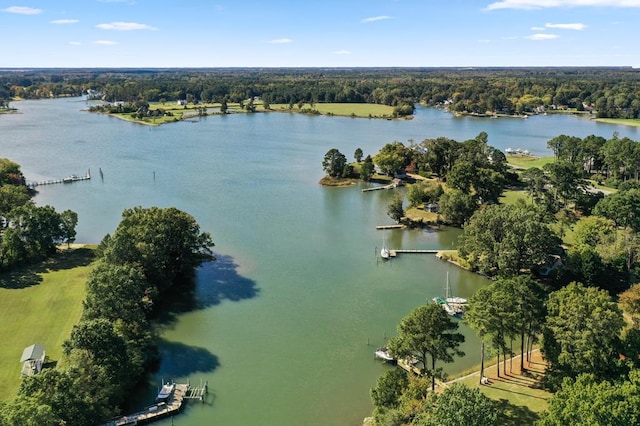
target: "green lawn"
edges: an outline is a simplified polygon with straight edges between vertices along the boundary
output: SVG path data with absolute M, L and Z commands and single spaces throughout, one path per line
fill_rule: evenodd
M 500 204 L 507 204 L 511 205 L 515 204 L 519 200 L 523 200 L 527 204 L 531 204 L 531 200 L 528 195 L 527 191 L 523 190 L 505 190 L 500 198 Z
M 479 388 L 481 392 L 494 401 L 499 411 L 498 424 L 517 426 L 533 424 L 538 419 L 539 413 L 545 410 L 548 405 L 548 401 L 553 395 L 549 392 L 540 388 L 539 381 L 544 373 L 545 366 L 540 357 L 539 352 L 534 352 L 533 363 L 525 363 L 525 367 L 529 369 L 525 374 L 520 374 L 519 367 L 520 359 L 513 359 L 513 371 L 508 360 L 507 365 L 507 370 L 509 374 L 500 378 L 496 376 L 495 364 L 485 370 L 485 374 L 490 380 L 490 385 L 479 385 L 479 374 L 469 376 L 459 382 L 473 388 Z
M 85 247 L 60 254 L 54 259 L 43 264 L 10 273 L 0 274 L 0 316 L 3 322 L 0 331 L 0 400 L 13 399 L 21 382 L 21 365 L 19 361 L 24 348 L 35 343 L 44 345 L 48 359 L 52 363 L 60 361 L 62 354 L 62 344 L 69 336 L 73 326 L 79 320 L 85 295 L 85 286 L 94 251 Z
M 358 103 L 315 103 L 312 108 L 324 115 L 351 116 L 359 117 L 386 118 L 392 118 L 393 114 L 393 107 L 385 105 Z M 270 109 L 276 111 L 287 111 L 296 112 L 300 111 L 296 105 L 290 110 L 288 105 L 284 104 L 271 104 Z M 306 104 L 301 108 L 311 108 L 311 104 Z
M 555 161 L 554 157 L 540 157 L 524 155 L 508 155 L 506 156 L 508 164 L 509 164 L 517 168 L 526 169 L 534 167 L 542 168 L 545 164 L 554 162 Z
M 627 125 L 636 127 L 640 127 L 640 119 L 627 119 L 607 118 L 599 118 L 594 121 L 612 124 L 616 124 Z

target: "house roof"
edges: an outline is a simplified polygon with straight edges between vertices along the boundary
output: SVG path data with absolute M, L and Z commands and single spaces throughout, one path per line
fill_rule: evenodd
M 23 362 L 31 360 L 36 360 L 42 358 L 45 352 L 44 346 L 38 344 L 34 344 L 29 346 L 24 349 L 21 357 L 20 362 Z

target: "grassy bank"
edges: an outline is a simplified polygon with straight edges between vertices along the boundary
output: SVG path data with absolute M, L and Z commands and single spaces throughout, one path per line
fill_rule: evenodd
M 542 168 L 545 164 L 552 163 L 555 161 L 554 157 L 539 157 L 527 155 L 508 155 L 506 156 L 508 164 L 517 168 L 524 169 L 532 168 L 533 167 Z
M 598 118 L 594 121 L 605 123 L 623 125 L 627 125 L 636 127 L 640 127 L 640 119 L 628 119 L 606 118 Z
M 19 361 L 24 348 L 35 343 L 44 345 L 49 362 L 58 363 L 62 356 L 62 344 L 69 336 L 73 326 L 79 320 L 85 295 L 85 286 L 93 255 L 93 250 L 86 248 L 79 248 L 61 254 L 54 259 L 39 265 L 0 275 L 0 316 L 3 320 L 0 332 L 0 400 L 9 400 L 15 396 L 21 381 L 20 375 L 22 366 Z
M 503 374 L 501 364 L 501 377 L 497 377 L 495 364 L 485 369 L 485 376 L 490 380 L 488 385 L 479 385 L 479 372 L 465 376 L 457 381 L 473 388 L 479 388 L 481 392 L 494 401 L 499 411 L 498 424 L 518 426 L 532 424 L 538 419 L 540 413 L 548 407 L 548 400 L 552 397 L 551 393 L 541 388 L 540 381 L 544 375 L 546 365 L 538 351 L 534 351 L 530 362 L 525 361 L 526 371 L 522 372 L 520 368 L 520 361 L 519 357 L 514 358 L 512 362 L 507 361 L 507 374 Z
M 271 104 L 269 109 L 264 108 L 262 101 L 255 102 L 256 112 L 272 112 L 313 113 L 321 115 L 354 117 L 361 118 L 379 118 L 392 119 L 394 107 L 384 105 L 357 103 L 317 103 L 312 106 L 305 103 L 300 109 L 296 104 L 290 109 L 288 104 Z M 112 114 L 108 115 L 124 120 L 141 124 L 154 126 L 184 120 L 199 118 L 199 110 L 205 109 L 205 115 L 215 115 L 219 114 L 220 103 L 215 103 L 178 105 L 177 103 L 155 103 L 148 106 L 150 110 L 162 109 L 172 115 L 171 116 L 134 118 L 132 113 Z M 227 113 L 247 113 L 236 103 L 229 103 Z
M 393 107 L 385 105 L 358 103 L 314 103 L 313 107 L 309 104 L 304 104 L 300 110 L 296 104 L 290 109 L 288 104 L 271 104 L 269 108 L 273 111 L 288 112 L 296 113 L 305 110 L 314 110 L 323 115 L 329 115 L 353 117 L 364 118 L 387 118 L 391 119 L 393 116 Z

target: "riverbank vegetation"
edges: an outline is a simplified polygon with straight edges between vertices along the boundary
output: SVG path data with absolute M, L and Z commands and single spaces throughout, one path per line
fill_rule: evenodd
M 481 134 L 462 143 L 442 137 L 407 146 L 398 142 L 389 143 L 373 156 L 376 167 L 384 174 L 400 177 L 410 172 L 422 175 L 427 180 L 413 181 L 405 194 L 411 208 L 439 204 L 436 220 L 463 227 L 457 257 L 467 268 L 495 279 L 490 285 L 475 292 L 470 299 L 463 320 L 479 334 L 482 344 L 478 385 L 489 390 L 492 385 L 483 370 L 485 346 L 497 357 L 496 378 L 509 380 L 506 361 L 514 356 L 514 341 L 519 347 L 519 370 L 525 375 L 533 346 L 539 346 L 545 362 L 544 370 L 536 373 L 535 385 L 550 393 L 548 411 L 521 409 L 520 416 L 513 416 L 514 404 L 494 404 L 495 419 L 512 418 L 511 423 L 567 424 L 569 417 L 596 419 L 589 424 L 609 424 L 601 419 L 617 418 L 620 424 L 640 424 L 640 416 L 607 406 L 604 417 L 578 401 L 575 396 L 581 391 L 603 389 L 604 396 L 589 394 L 588 399 L 593 406 L 622 394 L 635 398 L 640 349 L 637 338 L 640 321 L 624 321 L 638 316 L 638 288 L 640 245 L 637 234 L 640 230 L 639 142 L 614 135 L 610 140 L 592 135 L 584 138 L 560 135 L 547 141 L 554 158 L 528 163 L 518 158 L 518 168 L 510 168 L 506 156 L 488 145 L 488 135 Z M 395 385 L 387 383 L 395 376 L 387 376 L 381 381 L 397 391 L 392 404 L 382 405 L 373 397 L 375 424 L 419 424 L 434 414 L 434 406 L 423 385 L 419 391 L 414 387 L 417 379 L 400 379 Z M 444 378 L 434 369 L 424 369 L 421 375 L 431 380 Z M 594 188 L 590 182 L 599 182 L 613 189 L 606 194 Z M 390 353 L 401 357 L 408 355 L 389 344 Z M 413 330 L 414 339 L 424 334 Z M 476 424 L 497 424 L 487 420 Z
M 92 98 L 112 103 L 134 104 L 141 102 L 151 104 L 185 102 L 189 104 L 225 103 L 249 105 L 259 99 L 265 106 L 281 104 L 287 109 L 307 109 L 309 113 L 323 113 L 324 105 L 353 103 L 390 106 L 394 117 L 411 116 L 415 104 L 441 106 L 455 113 L 482 116 L 522 116 L 528 114 L 563 112 L 588 113 L 599 119 L 610 118 L 631 120 L 640 118 L 638 71 L 632 68 L 591 68 L 553 67 L 549 68 L 487 68 L 465 69 L 437 68 L 389 68 L 325 69 L 307 68 L 241 69 L 165 69 L 125 70 L 119 69 L 5 70 L 0 73 L 0 101 L 6 103 L 17 98 L 35 99 L 88 94 Z M 387 116 L 387 109 L 383 113 L 367 112 L 363 116 Z M 638 125 L 638 120 L 623 123 Z M 338 115 L 343 113 L 326 111 Z
M 69 209 L 59 214 L 52 206 L 37 207 L 31 198 L 36 193 L 27 186 L 19 164 L 5 158 L 0 158 L 0 272 L 11 270 L 19 266 L 43 260 L 56 253 L 60 244 L 69 244 L 75 241 L 77 219 L 77 214 Z
M 54 368 L 46 368 L 38 374 L 24 377 L 16 399 L 0 405 L 0 425 L 30 424 L 53 425 L 65 424 L 72 425 L 98 424 L 118 414 L 128 395 L 158 361 L 156 337 L 153 322 L 161 313 L 157 307 L 178 293 L 191 291 L 194 268 L 203 261 L 213 259 L 211 249 L 213 242 L 208 233 L 201 233 L 197 224 L 191 216 L 174 208 L 145 208 L 137 207 L 123 211 L 122 220 L 113 235 L 107 235 L 96 250 L 97 258 L 88 277 L 81 317 L 62 346 L 64 363 Z M 48 325 L 40 324 L 35 326 L 46 332 Z M 77 315 L 66 320 L 77 320 Z

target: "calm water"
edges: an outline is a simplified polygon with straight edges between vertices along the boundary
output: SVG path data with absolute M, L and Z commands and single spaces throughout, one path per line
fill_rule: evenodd
M 486 130 L 492 146 L 528 149 L 537 154 L 547 154 L 546 142 L 558 134 L 611 136 L 614 131 L 638 141 L 638 129 L 601 124 L 568 116 L 554 116 L 493 120 L 455 117 L 437 110 L 420 108 L 412 122 L 290 115 L 285 113 L 221 116 L 151 128 L 79 111 L 87 106 L 78 99 L 15 102 L 22 114 L 0 115 L 0 156 L 19 162 L 28 180 L 59 178 L 91 169 L 93 180 L 41 188 L 36 202 L 79 212 L 78 241 L 96 243 L 119 224 L 122 209 L 134 206 L 175 206 L 193 215 L 204 230 L 212 232 L 219 260 L 199 268 L 196 307 L 176 317 L 161 335 L 163 360 L 157 375 L 150 379 L 146 403 L 150 403 L 160 380 L 209 380 L 210 392 L 207 404 L 193 403 L 173 420 L 175 424 L 262 425 L 358 425 L 371 411 L 369 390 L 386 367 L 372 358 L 374 349 L 395 333 L 396 324 L 414 308 L 442 292 L 448 271 L 456 295 L 467 296 L 487 281 L 425 255 L 404 255 L 390 262 L 377 262 L 375 254 L 383 238 L 374 225 L 391 222 L 385 213 L 392 191 L 361 192 L 359 188 L 324 188 L 317 183 L 322 176 L 321 161 L 328 149 L 336 147 L 350 158 L 357 147 L 372 156 L 386 143 L 446 136 L 462 142 Z M 394 231 L 386 235 L 392 248 L 451 248 L 459 232 L 450 230 L 442 232 Z M 447 367 L 454 374 L 478 363 L 478 340 L 463 325 L 468 356 Z

